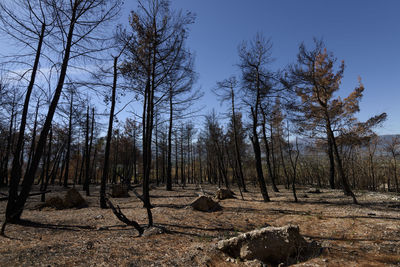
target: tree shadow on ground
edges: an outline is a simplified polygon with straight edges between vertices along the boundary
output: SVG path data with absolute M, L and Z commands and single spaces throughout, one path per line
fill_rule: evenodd
M 327 196 L 327 199 L 319 198 L 307 198 L 307 200 L 299 200 L 297 203 L 292 200 L 281 200 L 276 202 L 287 203 L 305 205 L 325 205 L 333 207 L 336 206 L 338 207 L 349 206 L 361 208 L 385 211 L 391 210 L 396 211 L 400 210 L 400 201 L 377 202 L 371 201 L 367 202 L 361 200 L 359 204 L 353 204 L 349 198 L 349 201 L 343 200 L 339 202 L 326 200 L 331 198 Z
M 197 237 L 202 238 L 213 238 L 218 237 L 222 234 L 226 234 L 228 232 L 235 232 L 235 228 L 231 227 L 223 228 L 225 227 L 218 227 L 204 228 L 200 227 L 183 225 L 164 223 L 160 223 L 156 225 L 158 225 L 163 227 L 166 229 L 166 233 L 173 234 L 178 234 Z M 206 233 L 209 232 L 213 232 L 217 234 L 215 235 L 211 234 L 211 235 Z M 197 232 L 190 232 L 189 230 L 199 231 Z M 204 234 L 198 233 L 199 232 L 204 232 Z
M 189 205 L 183 204 L 153 204 L 153 208 L 166 208 L 177 209 L 181 209 L 186 207 Z
M 213 231 L 220 232 L 233 231 L 236 230 L 232 227 L 225 228 L 223 227 L 208 227 L 206 228 L 193 226 L 183 225 L 174 224 L 164 223 L 160 223 L 156 224 L 165 227 L 172 227 L 176 228 L 187 229 L 203 231 Z
M 256 213 L 261 212 L 266 210 L 262 209 L 258 209 L 247 207 L 224 207 L 221 209 L 225 212 L 229 212 L 244 213 Z
M 389 220 L 400 220 L 400 218 L 399 217 L 379 216 L 374 215 L 376 214 L 364 215 L 346 215 L 342 216 L 338 215 L 331 216 L 333 215 L 325 215 L 320 213 L 316 213 L 305 211 L 301 211 L 286 209 L 285 210 L 279 209 L 267 209 L 266 212 L 274 214 L 298 215 L 308 216 L 312 216 L 326 218 L 348 219 L 368 219 Z
M 57 224 L 41 223 L 23 219 L 21 219 L 21 220 L 13 224 L 29 227 L 38 228 L 42 228 L 56 230 L 74 231 L 89 230 L 93 230 L 96 228 L 95 227 L 87 225 L 75 225 Z
M 305 237 L 310 238 L 314 240 L 325 240 L 330 241 L 334 240 L 335 241 L 354 242 L 363 242 L 367 241 L 372 242 L 384 242 L 382 241 L 391 242 L 400 242 L 400 239 L 395 239 L 381 238 L 377 239 L 371 238 L 355 238 L 337 237 L 327 237 L 323 236 L 307 235 L 302 235 Z
M 219 237 L 223 234 L 226 235 L 226 233 L 235 232 L 235 229 L 231 227 L 229 228 L 220 227 L 208 228 L 204 228 L 200 227 L 183 225 L 164 223 L 158 223 L 153 225 L 156 227 L 161 227 L 165 230 L 165 234 L 175 234 L 188 236 L 209 239 L 207 238 L 212 238 Z M 110 225 L 108 226 L 104 226 L 98 229 L 98 231 L 127 231 L 136 230 L 136 228 L 125 225 Z M 213 234 L 207 234 L 207 232 L 213 232 L 217 234 Z M 147 225 L 140 225 L 146 229 Z
M 199 196 L 197 195 L 193 194 L 191 195 L 150 195 L 150 198 L 157 198 L 155 199 L 160 198 L 194 198 Z

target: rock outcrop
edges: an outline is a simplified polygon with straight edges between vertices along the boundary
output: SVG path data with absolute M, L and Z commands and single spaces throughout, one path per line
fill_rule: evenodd
M 277 265 L 281 263 L 290 264 L 317 254 L 319 250 L 318 245 L 314 242 L 308 242 L 300 235 L 298 226 L 289 225 L 282 227 L 268 227 L 241 234 L 241 235 L 226 240 L 218 241 L 217 248 L 233 258 L 239 258 L 243 260 L 258 260 L 264 263 L 269 264 Z
M 86 201 L 81 195 L 75 188 L 70 188 L 66 193 L 63 199 L 59 196 L 54 196 L 47 199 L 45 203 L 38 206 L 39 210 L 47 207 L 58 209 L 56 210 L 75 208 L 83 208 L 88 207 L 88 203 Z
M 210 197 L 204 196 L 200 196 L 193 201 L 190 205 L 192 208 L 199 211 L 208 212 L 214 211 L 221 210 L 221 206 Z
M 65 208 L 83 208 L 88 207 L 88 203 L 86 201 L 81 195 L 76 188 L 72 188 L 67 191 L 65 196 L 64 199 L 64 204 Z

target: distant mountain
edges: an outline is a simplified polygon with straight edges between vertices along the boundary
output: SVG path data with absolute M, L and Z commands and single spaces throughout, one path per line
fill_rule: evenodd
M 379 140 L 379 143 L 383 144 L 386 143 L 390 142 L 392 139 L 393 138 L 397 136 L 399 139 L 400 137 L 400 136 L 398 133 L 397 135 L 393 134 L 394 135 L 380 135 L 378 136 Z

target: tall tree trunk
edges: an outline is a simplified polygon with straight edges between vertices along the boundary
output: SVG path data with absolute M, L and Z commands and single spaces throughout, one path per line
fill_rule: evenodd
M 136 125 L 135 123 L 133 138 L 133 162 L 134 180 L 134 184 L 136 184 L 138 183 L 137 170 L 137 153 L 136 136 Z
M 202 149 L 200 144 L 198 147 L 198 152 L 199 168 L 199 183 L 202 184 L 203 182 L 203 176 L 202 159 Z
M 45 145 L 42 158 L 42 167 L 39 179 L 37 183 L 38 184 L 40 184 L 40 191 L 43 188 L 45 180 L 46 161 L 46 158 L 47 148 Z
M 172 189 L 172 135 L 173 119 L 172 90 L 170 90 L 169 97 L 169 106 L 170 112 L 169 117 L 168 136 L 168 140 L 167 159 L 167 169 L 166 186 L 166 190 L 171 191 Z
M 56 177 L 58 172 L 60 161 L 62 157 L 63 151 L 63 145 L 60 150 L 55 159 L 52 170 L 50 176 L 50 184 L 54 185 Z
M 262 129 L 263 139 L 266 150 L 266 157 L 267 167 L 268 173 L 271 179 L 272 185 L 274 192 L 279 192 L 279 191 L 275 183 L 275 178 L 274 173 L 273 173 L 270 159 L 271 153 L 267 137 L 266 132 L 266 117 L 265 112 L 261 109 L 262 116 L 263 118 Z M 272 135 L 271 138 L 272 140 Z
M 186 163 L 187 167 L 187 181 L 190 185 L 191 179 L 191 171 L 190 173 L 191 166 L 190 161 L 191 163 L 190 144 L 190 134 L 188 131 L 187 136 L 187 165 Z
M 266 185 L 263 174 L 262 165 L 261 152 L 258 135 L 257 130 L 257 114 L 254 110 L 252 106 L 251 109 L 253 118 L 252 131 L 252 135 L 253 135 L 251 139 L 255 156 L 255 160 L 257 175 L 257 177 L 259 185 L 264 202 L 268 202 L 270 201 L 267 190 Z
M 85 179 L 83 189 L 86 193 L 86 196 L 89 196 L 90 194 L 89 186 L 91 177 L 90 166 L 90 156 L 92 143 L 93 137 L 93 117 L 92 119 L 91 136 L 89 140 L 89 127 L 90 129 L 89 122 L 89 106 L 87 107 L 86 128 L 85 148 L 86 152 L 85 165 Z
M 286 165 L 283 154 L 282 142 L 280 140 L 279 143 L 280 157 L 281 159 L 283 171 L 286 179 L 287 186 L 286 187 L 288 190 L 290 186 L 290 181 L 288 171 L 287 173 Z M 279 136 L 279 133 L 278 134 Z
M 65 45 L 64 56 L 61 66 L 59 79 L 43 126 L 30 168 L 27 171 L 22 182 L 22 188 L 20 194 L 17 194 L 19 181 L 18 176 L 13 177 L 12 187 L 10 185 L 10 192 L 6 210 L 6 217 L 1 230 L 1 234 L 4 234 L 6 223 L 11 222 L 11 223 L 20 221 L 20 219 L 24 206 L 29 195 L 42 154 L 51 125 L 58 103 L 62 91 L 70 57 L 71 48 L 76 18 L 76 13 L 79 3 L 75 1 L 71 17 L 71 21 L 68 32 Z M 21 168 L 16 168 L 17 171 Z
M 328 116 L 326 116 L 327 118 L 327 130 L 333 146 L 333 150 L 337 163 L 337 167 L 339 174 L 340 175 L 343 188 L 345 194 L 351 196 L 354 204 L 358 204 L 357 200 L 348 183 L 347 178 L 344 171 L 341 159 L 338 148 L 336 142 L 331 126 L 330 121 Z
M 178 174 L 179 170 L 178 151 L 179 144 L 178 143 L 178 137 L 176 133 L 175 140 L 175 183 L 178 184 L 179 184 L 179 179 Z
M 186 185 L 186 182 L 184 168 L 184 155 L 183 142 L 183 138 L 181 138 L 180 148 L 180 152 L 181 168 L 181 185 L 184 186 Z
M 76 180 L 77 180 L 77 184 L 82 185 L 82 180 L 84 169 L 84 165 L 86 157 L 86 154 L 85 149 L 81 149 L 83 150 L 82 153 L 81 153 L 80 147 L 80 143 L 78 143 L 77 152 L 77 157 L 75 174 L 74 181 L 74 185 Z M 82 155 L 80 158 L 80 156 L 82 154 Z M 79 170 L 79 175 L 78 173 Z
M 150 202 L 149 187 L 150 182 L 151 162 L 152 158 L 151 151 L 151 142 L 153 122 L 154 104 L 153 100 L 154 98 L 154 88 L 152 88 L 154 84 L 154 77 L 153 76 L 151 84 L 149 79 L 146 85 L 146 90 L 145 97 L 147 101 L 145 101 L 144 109 L 143 124 L 143 202 L 147 212 L 148 216 L 148 225 L 152 227 L 153 223 L 151 209 L 152 207 Z
M 59 177 L 59 186 L 62 186 L 62 181 L 63 175 L 65 168 L 65 160 L 66 162 L 65 157 L 66 152 L 64 152 L 62 163 L 61 169 Z
M 331 189 L 335 189 L 335 165 L 333 151 L 333 145 L 331 140 L 328 135 L 327 141 L 328 139 L 328 154 L 330 167 L 329 172 L 329 181 L 330 187 Z
M 273 178 L 273 186 L 276 188 L 274 189 L 275 192 L 279 192 L 280 191 L 278 189 L 276 185 L 278 177 L 277 172 L 277 167 L 275 151 L 275 142 L 274 138 L 273 129 L 274 128 L 270 127 L 270 133 L 271 139 L 270 148 L 271 162 Z M 278 190 L 278 191 L 275 191 L 276 190 Z
M 67 188 L 68 186 L 69 173 L 70 165 L 70 155 L 71 151 L 72 133 L 72 124 L 73 104 L 73 91 L 71 91 L 71 95 L 69 113 L 69 117 L 68 132 L 67 147 L 66 158 L 66 162 L 64 178 L 63 184 L 64 188 Z
M 29 150 L 28 159 L 28 161 L 26 169 L 29 169 L 31 164 L 32 156 L 33 158 L 33 153 L 35 149 L 36 138 L 37 130 L 37 124 L 39 109 L 40 103 L 40 99 L 38 99 L 35 111 L 35 117 L 33 129 L 32 134 L 31 146 Z
M 400 192 L 399 189 L 399 184 L 397 174 L 397 168 L 396 155 L 393 155 L 394 161 L 394 179 L 396 188 L 396 192 L 398 193 Z M 390 189 L 390 182 L 388 182 L 388 192 Z M 390 181 L 389 178 L 388 181 Z
M 155 158 L 156 176 L 156 185 L 159 186 L 159 156 L 158 131 L 158 122 L 159 124 L 158 117 L 158 111 L 156 111 L 156 115 L 155 132 Z
M 8 214 L 6 211 L 6 219 L 4 223 L 4 228 L 7 221 L 7 214 L 10 215 L 11 210 L 13 210 L 12 206 L 14 206 L 16 201 L 18 197 L 18 186 L 21 179 L 22 173 L 22 168 L 20 160 L 25 134 L 26 123 L 31 94 L 34 86 L 37 72 L 39 65 L 39 60 L 40 60 L 43 41 L 45 35 L 46 23 L 42 23 L 37 46 L 35 58 L 29 83 L 27 89 L 24 102 L 19 131 L 19 133 L 16 146 L 14 151 L 14 155 L 12 164 L 10 184 L 9 193 L 9 200 L 7 205 L 9 211 Z
M 106 143 L 104 158 L 103 172 L 101 181 L 100 194 L 100 206 L 103 210 L 107 208 L 106 195 L 106 184 L 108 177 L 109 167 L 109 163 L 110 149 L 112 133 L 114 114 L 116 98 L 117 76 L 117 67 L 118 57 L 114 57 L 113 70 L 113 83 L 112 88 L 111 107 L 110 111 L 108 127 Z
M 113 162 L 112 179 L 112 183 L 115 184 L 117 183 L 117 169 L 118 165 L 119 147 L 119 132 L 117 132 L 114 144 L 114 158 Z
M 10 152 L 12 148 L 13 138 L 12 138 L 14 134 L 13 130 L 14 126 L 14 117 L 16 116 L 15 109 L 15 105 L 13 104 L 11 115 L 9 130 L 7 141 L 6 151 L 5 152 L 5 156 L 3 160 L 3 165 L 1 170 L 2 180 L 3 180 L 2 184 L 6 186 L 8 183 L 8 169 Z M 12 172 L 11 174 L 10 187 L 12 184 Z
M 242 164 L 241 154 L 239 148 L 237 132 L 238 131 L 237 127 L 236 116 L 235 108 L 234 93 L 233 88 L 231 88 L 231 106 L 232 112 L 233 130 L 234 136 L 235 154 L 235 158 L 237 162 L 238 169 L 238 173 L 241 187 L 242 187 L 244 192 L 247 192 L 246 185 L 244 178 Z
M 51 157 L 51 152 L 52 145 L 53 133 L 52 126 L 50 129 L 48 147 L 47 158 L 46 167 L 45 178 L 44 183 L 42 188 L 41 186 L 41 191 L 46 191 L 50 178 L 50 173 L 49 173 Z M 41 197 L 41 202 L 45 202 L 45 194 L 42 194 Z

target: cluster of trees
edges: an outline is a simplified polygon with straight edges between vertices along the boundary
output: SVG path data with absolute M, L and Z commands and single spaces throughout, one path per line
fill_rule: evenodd
M 382 144 L 372 130 L 386 119 L 386 114 L 380 114 L 362 123 L 355 118 L 364 89 L 362 82 L 344 99 L 337 95 L 344 72 L 344 62 L 338 63 L 321 41 L 316 40 L 311 50 L 300 44 L 297 62 L 284 70 L 274 71 L 270 68 L 272 44 L 259 33 L 251 41 L 240 44 L 238 48 L 238 74 L 218 82 L 213 91 L 229 107 L 222 121 L 214 111 L 206 115 L 203 124 L 194 124 L 195 113 L 194 103 L 202 97 L 202 92 L 194 87 L 197 76 L 194 70 L 194 57 L 186 45 L 189 29 L 195 18 L 193 14 L 174 11 L 167 0 L 138 0 L 138 8 L 130 14 L 128 27 L 119 26 L 114 30 L 112 23 L 123 5 L 119 0 L 21 0 L 0 4 L 1 29 L 23 52 L 4 58 L 0 84 L 0 143 L 0 187 L 9 187 L 5 224 L 19 222 L 26 201 L 35 182 L 43 192 L 54 183 L 65 187 L 81 185 L 88 196 L 92 184 L 100 184 L 100 207 L 107 208 L 106 189 L 107 183 L 142 184 L 143 193 L 140 197 L 147 211 L 149 225 L 153 224 L 149 191 L 149 183 L 163 184 L 167 190 L 173 190 L 173 185 L 200 184 L 206 182 L 227 187 L 234 185 L 245 192 L 250 184 L 257 184 L 265 201 L 269 201 L 268 184 L 277 192 L 280 184 L 292 189 L 296 201 L 296 184 L 304 184 L 340 188 L 357 203 L 353 189 L 377 190 L 383 186 L 388 190 L 399 191 L 397 168 L 400 142 L 398 136 Z M 116 121 L 118 98 L 126 107 L 133 101 L 138 108 L 124 121 Z M 103 97 L 107 107 L 103 113 L 100 103 L 92 100 L 99 96 Z

